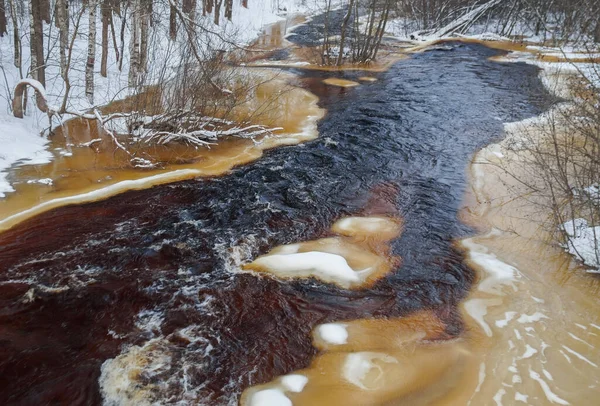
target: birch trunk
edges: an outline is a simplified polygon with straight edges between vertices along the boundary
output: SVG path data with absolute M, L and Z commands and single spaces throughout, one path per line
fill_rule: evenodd
M 89 16 L 88 48 L 88 52 L 85 76 L 85 93 L 90 104 L 93 104 L 94 94 L 94 70 L 95 64 L 96 42 L 96 18 L 97 0 L 88 0 Z
M 59 49 L 60 57 L 61 75 L 64 81 L 67 70 L 67 60 L 66 53 L 68 46 L 68 35 L 69 37 L 68 28 L 68 9 L 67 0 L 57 0 L 56 7 L 56 17 L 57 25 L 59 32 Z
M 129 86 L 133 87 L 137 84 L 137 80 L 139 68 L 139 50 L 140 46 L 139 41 L 139 16 L 140 12 L 139 7 L 139 0 L 133 0 L 132 5 L 133 9 L 131 15 L 131 19 L 132 21 L 131 26 L 130 49 L 130 58 L 129 81 Z
M 29 2 L 30 26 L 30 41 L 31 61 L 30 70 L 32 78 L 40 82 L 45 87 L 45 70 L 44 63 L 43 40 L 43 28 L 40 11 L 40 2 Z
M 140 40 L 139 67 L 140 71 L 146 72 L 147 67 L 148 51 L 148 47 L 149 25 L 152 13 L 152 0 L 141 0 L 140 36 Z

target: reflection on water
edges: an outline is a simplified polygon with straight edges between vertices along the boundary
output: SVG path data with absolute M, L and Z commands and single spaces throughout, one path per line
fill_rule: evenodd
M 475 393 L 472 404 L 490 404 L 490 396 L 508 404 L 527 395 L 531 404 L 576 400 L 557 385 L 559 379 L 578 381 L 584 395 L 597 390 L 586 369 L 597 363 L 592 348 L 566 334 L 551 352 L 536 336 L 559 312 L 551 305 L 543 310 L 535 299 L 550 303 L 548 290 L 531 291 L 531 306 L 516 302 L 505 311 L 502 304 L 518 299 L 526 279 L 523 263 L 502 266 L 499 254 L 474 245 L 481 255 L 468 261 L 479 272 L 478 264 L 501 266 L 489 281 L 483 277 L 472 287 L 475 274 L 463 263 L 466 255 L 454 242 L 473 231 L 457 220 L 467 183 L 464 175 L 472 153 L 502 135 L 503 123 L 539 114 L 547 97 L 532 66 L 488 62 L 496 52 L 480 46 L 451 44 L 455 52 L 426 52 L 400 62 L 371 82 L 347 89 L 324 85 L 329 72 L 305 71 L 296 83 L 311 90 L 330 113 L 319 123 L 319 138 L 303 144 L 269 151 L 261 159 L 216 178 L 186 181 L 118 195 L 108 200 L 51 210 L 0 234 L 0 298 L 4 306 L 1 335 L 3 344 L 2 376 L 11 376 L 10 382 L 0 380 L 1 403 L 43 403 L 98 404 L 103 399 L 124 404 L 162 403 L 251 404 L 255 395 L 278 404 L 350 404 L 466 404 Z M 366 287 L 346 289 L 313 277 L 285 279 L 242 269 L 254 259 L 292 244 L 299 251 L 331 253 L 343 258 L 351 269 L 361 269 L 376 258 L 402 258 Z M 581 312 L 577 337 L 594 348 L 594 329 L 588 315 Z M 514 358 L 494 349 L 496 334 L 514 334 Z M 580 372 L 555 372 L 539 366 L 556 355 Z M 364 72 L 342 72 L 339 78 L 356 81 Z M 366 256 L 355 259 L 347 244 L 358 245 Z M 533 390 L 520 390 L 516 379 Z M 380 219 L 403 219 L 392 225 Z M 468 294 L 467 309 L 459 307 Z

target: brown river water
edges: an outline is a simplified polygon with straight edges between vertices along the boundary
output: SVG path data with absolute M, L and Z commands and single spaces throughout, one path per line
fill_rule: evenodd
M 489 60 L 503 52 L 476 44 L 450 42 L 445 47 L 398 58 L 388 69 L 331 71 L 290 67 L 265 89 L 264 98 L 284 86 L 291 88 L 273 111 L 273 122 L 284 130 L 261 141 L 227 140 L 208 150 L 173 147 L 142 152 L 160 158 L 161 166 L 150 170 L 134 169 L 105 140 L 91 147 L 80 145 L 104 135 L 87 122 L 72 122 L 50 142 L 57 158 L 48 165 L 16 167 L 11 174 L 17 191 L 0 202 L 0 401 L 8 405 L 68 404 L 345 405 L 432 405 L 593 404 L 600 393 L 600 317 L 596 279 L 577 268 L 539 225 L 545 215 L 508 196 L 510 185 L 501 170 L 471 161 L 501 159 L 495 147 L 481 149 L 504 138 L 507 124 L 539 115 L 554 103 L 533 66 Z M 26 181 L 51 178 L 51 186 Z M 275 41 L 270 45 L 288 47 L 290 43 Z

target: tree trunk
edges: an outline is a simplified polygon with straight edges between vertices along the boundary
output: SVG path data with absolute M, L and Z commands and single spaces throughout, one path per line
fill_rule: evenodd
M 115 52 L 115 57 L 116 61 L 120 63 L 120 60 L 121 56 L 119 50 L 115 33 L 113 14 L 114 7 L 111 7 L 111 11 L 109 13 L 109 23 L 111 31 L 111 34 L 113 45 Z
M 352 13 L 354 4 L 354 0 L 349 0 L 349 3 L 347 12 L 342 23 L 341 30 L 341 35 L 340 39 L 339 52 L 336 65 L 340 66 L 343 61 L 343 53 L 345 45 L 346 33 L 348 26 L 349 21 Z
M 211 14 L 213 10 L 214 0 L 206 0 L 206 13 Z
M 40 2 L 29 2 L 30 26 L 30 39 L 31 61 L 30 70 L 31 76 L 45 86 L 45 72 L 44 59 L 43 36 L 43 25 L 40 12 Z
M 220 19 L 220 13 L 221 7 L 223 0 L 215 0 L 214 17 L 214 21 L 215 25 L 219 25 Z
M 110 14 L 112 13 L 111 8 L 110 0 L 104 0 L 101 5 L 101 19 L 102 23 L 101 44 L 101 64 L 100 73 L 103 77 L 107 77 L 107 71 L 108 49 L 109 43 L 108 39 L 109 29 Z
M 0 37 L 3 37 L 5 33 L 6 35 L 7 33 L 7 20 L 6 15 L 5 0 L 0 0 Z
M 42 20 L 49 24 L 51 21 L 50 5 L 50 1 L 48 0 L 38 0 L 39 2 L 40 12 Z
M 132 22 L 131 26 L 130 49 L 130 58 L 129 81 L 129 86 L 134 87 L 137 83 L 137 79 L 139 68 L 139 49 L 140 45 L 139 43 L 140 39 L 139 30 L 139 17 L 140 13 L 139 6 L 139 0 L 133 0 L 132 3 L 133 9 L 131 18 Z
M 227 18 L 230 22 L 232 18 L 233 0 L 225 0 L 225 18 Z
M 141 5 L 140 32 L 140 71 L 146 71 L 147 67 L 148 53 L 148 46 L 149 26 L 151 18 L 152 12 L 152 0 L 142 0 Z
M 177 30 L 177 11 L 175 6 L 171 5 L 170 8 L 169 29 L 169 35 L 171 40 L 174 41 L 176 40 Z M 177 0 L 174 0 L 175 5 L 177 4 Z
M 16 7 L 15 0 L 10 0 L 10 13 L 13 24 L 13 31 L 14 53 L 14 65 L 21 71 L 21 44 L 19 32 L 19 24 Z
M 85 78 L 85 93 L 90 104 L 93 104 L 94 94 L 94 71 L 95 63 L 96 41 L 96 18 L 97 0 L 88 0 L 89 16 L 88 50 Z
M 67 69 L 67 62 L 66 51 L 68 47 L 68 39 L 69 35 L 68 28 L 68 15 L 69 11 L 68 7 L 67 0 L 57 0 L 56 5 L 55 12 L 56 18 L 57 26 L 59 30 L 59 50 L 60 56 L 61 74 L 64 81 Z
M 242 7 L 247 8 L 248 8 L 248 0 L 242 0 Z

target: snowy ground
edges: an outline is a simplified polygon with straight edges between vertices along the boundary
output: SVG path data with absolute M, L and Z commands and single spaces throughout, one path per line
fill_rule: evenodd
M 4 75 L 0 82 L 0 199 L 13 190 L 7 178 L 10 167 L 26 164 L 37 164 L 50 161 L 54 155 L 47 149 L 48 141 L 41 133 L 49 127 L 48 117 L 36 108 L 31 96 L 24 119 L 14 118 L 10 108 L 14 86 L 23 77 L 13 63 L 13 51 L 12 22 L 9 18 L 7 30 L 10 34 L 0 38 L 0 66 Z M 100 29 L 97 34 L 95 76 L 95 95 L 93 105 L 85 98 L 85 67 L 88 32 L 87 19 L 83 18 L 77 38 L 74 42 L 73 66 L 69 73 L 72 86 L 67 110 L 81 112 L 128 96 L 129 30 L 125 32 L 124 62 L 120 71 L 112 45 L 112 38 L 109 38 L 108 74 L 106 78 L 100 76 Z M 247 9 L 235 2 L 231 23 L 222 16 L 220 27 L 212 23 L 212 14 L 204 17 L 208 28 L 225 36 L 235 34 L 236 42 L 243 45 L 249 43 L 260 34 L 262 27 L 285 18 L 285 14 L 302 13 L 310 14 L 319 8 L 318 0 L 249 0 Z M 176 44 L 168 41 L 168 18 L 155 18 L 154 32 L 150 34 L 150 44 L 160 40 L 160 46 L 152 47 L 157 50 L 149 55 L 149 78 L 164 76 L 159 71 L 166 65 L 173 75 L 181 63 L 181 55 Z M 46 70 L 46 92 L 50 105 L 60 105 L 64 92 L 64 84 L 60 72 L 58 47 L 54 44 L 49 55 Z M 25 76 L 30 63 L 28 22 L 26 18 L 20 22 L 22 34 L 22 49 L 23 71 Z M 56 44 L 57 30 L 51 25 L 45 24 L 46 41 Z M 164 13 L 159 6 L 155 10 L 156 14 Z M 101 27 L 99 11 L 97 25 Z M 56 120 L 53 125 L 60 125 Z M 164 8 L 169 3 L 165 1 Z

